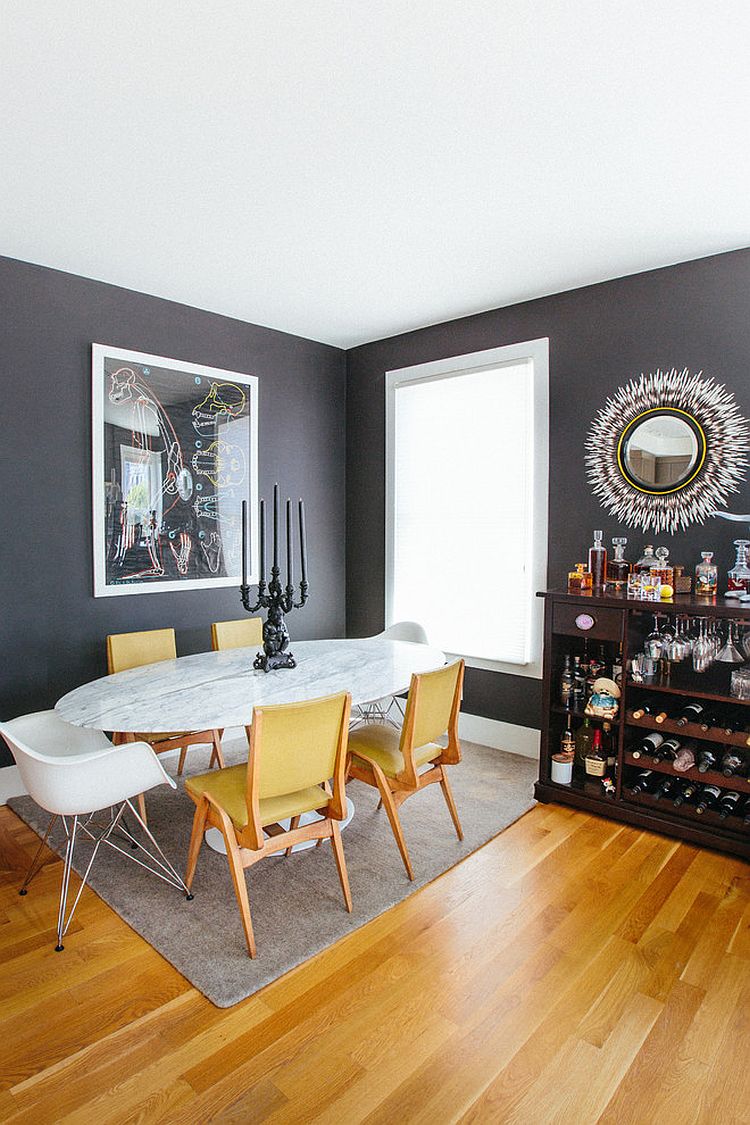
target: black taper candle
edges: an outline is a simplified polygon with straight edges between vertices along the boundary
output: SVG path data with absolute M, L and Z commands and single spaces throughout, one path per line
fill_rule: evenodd
M 259 521 L 260 527 L 260 554 L 259 581 L 264 583 L 265 579 L 265 501 L 261 498 L 260 503 Z
M 247 561 L 247 501 L 243 499 L 241 505 L 241 539 L 242 561 L 242 585 L 248 586 Z
M 274 486 L 274 505 L 273 528 L 274 535 L 273 548 L 273 567 L 278 570 L 278 535 L 279 513 L 279 487 L 277 482 Z
M 293 540 L 292 517 L 292 506 L 291 499 L 287 497 L 286 506 L 286 540 L 287 562 L 287 586 L 293 585 Z
M 299 521 L 300 539 L 301 561 L 301 579 L 304 583 L 307 579 L 306 533 L 305 522 L 305 514 L 304 503 L 301 498 L 299 501 Z

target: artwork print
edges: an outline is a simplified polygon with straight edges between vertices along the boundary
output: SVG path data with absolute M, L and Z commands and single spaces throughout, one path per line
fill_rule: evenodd
M 250 513 L 257 510 L 257 377 L 125 350 L 93 344 L 93 469 L 95 597 L 240 584 L 241 562 L 241 504 L 246 499 Z M 257 527 L 251 526 L 251 560 L 257 557 Z

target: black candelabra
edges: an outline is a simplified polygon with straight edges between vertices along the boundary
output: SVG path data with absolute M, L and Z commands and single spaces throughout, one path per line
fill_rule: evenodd
M 294 668 L 297 662 L 289 649 L 290 638 L 284 615 L 305 605 L 308 597 L 305 514 L 304 503 L 300 498 L 298 507 L 301 574 L 299 586 L 299 601 L 295 602 L 294 563 L 294 541 L 291 498 L 286 500 L 286 553 L 287 579 L 285 587 L 281 585 L 279 559 L 279 483 L 274 485 L 273 504 L 273 557 L 270 580 L 266 583 L 266 523 L 265 502 L 262 498 L 259 505 L 260 573 L 255 605 L 251 605 L 247 566 L 247 501 L 242 501 L 242 583 L 240 589 L 242 605 L 250 614 L 265 608 L 267 615 L 263 627 L 263 652 L 257 654 L 253 666 L 266 672 L 279 668 Z

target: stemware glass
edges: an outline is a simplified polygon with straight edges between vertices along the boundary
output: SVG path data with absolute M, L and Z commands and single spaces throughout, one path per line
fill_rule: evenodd
M 663 656 L 665 646 L 668 642 L 659 630 L 659 614 L 654 613 L 654 626 L 653 630 L 646 638 L 644 642 L 644 652 L 653 659 L 658 660 Z
M 699 633 L 692 650 L 693 668 L 696 673 L 702 673 L 709 667 L 712 661 L 712 654 L 713 648 L 712 643 L 708 635 L 706 618 L 698 618 Z
M 729 663 L 743 663 L 745 658 L 736 646 L 735 625 L 734 621 L 729 621 L 727 632 L 727 640 L 716 656 L 717 661 Z
M 741 646 L 746 658 L 750 659 L 750 627 L 746 623 L 743 627 L 744 631 L 743 633 Z

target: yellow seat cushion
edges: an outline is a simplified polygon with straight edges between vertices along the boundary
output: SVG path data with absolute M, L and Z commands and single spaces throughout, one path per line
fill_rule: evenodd
M 188 778 L 184 787 L 193 798 L 199 799 L 204 794 L 208 795 L 222 807 L 237 828 L 243 828 L 249 823 L 245 798 L 247 767 L 245 763 Z M 312 786 L 292 793 L 260 799 L 260 822 L 263 826 L 323 807 L 328 804 L 329 798 L 321 786 Z
M 364 725 L 352 731 L 349 737 L 349 750 L 356 757 L 359 753 L 377 763 L 387 777 L 394 777 L 404 770 L 404 763 L 400 748 L 400 732 L 394 728 L 383 724 L 372 723 Z M 444 749 L 436 743 L 427 743 L 414 751 L 415 766 L 418 767 L 439 756 Z

